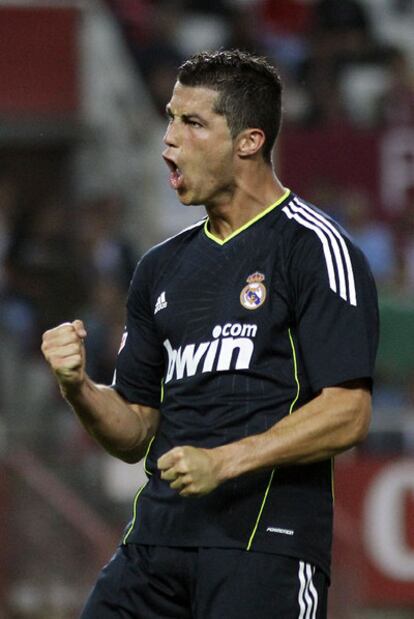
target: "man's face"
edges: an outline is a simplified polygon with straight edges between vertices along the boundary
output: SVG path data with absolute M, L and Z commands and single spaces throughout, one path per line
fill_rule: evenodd
M 225 116 L 214 113 L 214 104 L 218 95 L 217 91 L 208 88 L 184 86 L 177 81 L 170 101 L 167 106 L 167 113 L 170 120 L 164 139 L 167 148 L 163 151 L 163 156 L 170 169 L 170 183 L 183 204 L 203 204 L 207 206 L 220 203 L 233 187 L 233 142 Z

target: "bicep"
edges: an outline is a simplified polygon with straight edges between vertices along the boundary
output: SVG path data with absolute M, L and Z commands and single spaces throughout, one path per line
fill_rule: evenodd
M 324 404 L 323 409 L 328 415 L 332 411 L 336 412 L 341 420 L 352 428 L 356 435 L 356 438 L 364 438 L 368 430 L 371 418 L 372 399 L 370 385 L 370 380 L 363 378 L 344 382 L 338 385 L 326 387 L 322 389 L 319 396 Z
M 148 438 L 152 438 L 157 431 L 160 419 L 160 414 L 159 409 L 148 406 L 140 404 L 136 404 L 128 403 L 130 409 L 141 423 L 144 422 L 146 426 L 147 430 Z
M 371 406 L 371 381 L 365 377 L 357 379 L 346 381 L 337 385 L 324 387 L 321 391 L 321 395 L 328 398 L 337 399 L 349 403 L 350 406 L 363 408 Z

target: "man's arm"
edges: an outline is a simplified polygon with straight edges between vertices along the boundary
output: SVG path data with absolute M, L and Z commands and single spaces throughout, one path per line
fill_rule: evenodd
M 144 405 L 127 403 L 113 388 L 94 383 L 85 372 L 85 354 L 83 341 L 86 336 L 85 328 L 79 319 L 71 323 L 65 323 L 43 334 L 42 351 L 57 379 L 62 395 L 70 404 L 88 433 L 102 445 L 106 451 L 126 462 L 131 463 L 139 461 L 145 454 L 148 445 L 158 426 L 159 420 L 159 413 L 157 409 Z
M 318 396 L 290 415 L 284 418 L 264 433 L 247 437 L 239 441 L 211 449 L 202 449 L 184 446 L 175 448 L 162 456 L 158 462 L 162 478 L 171 482 L 170 486 L 184 496 L 207 494 L 224 481 L 243 474 L 261 469 L 292 464 L 305 464 L 329 458 L 359 443 L 367 435 L 371 414 L 371 393 L 365 381 L 361 380 L 323 389 Z

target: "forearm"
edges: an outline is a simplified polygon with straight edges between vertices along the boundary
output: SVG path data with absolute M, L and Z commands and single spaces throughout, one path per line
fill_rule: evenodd
M 370 417 L 370 396 L 362 390 L 347 398 L 335 397 L 335 390 L 328 390 L 292 414 L 284 418 L 267 431 L 215 449 L 215 460 L 217 464 L 218 476 L 222 481 L 256 470 L 292 464 L 305 464 L 329 458 L 351 447 L 363 439 L 367 431 Z
M 87 375 L 82 384 L 71 388 L 61 388 L 62 395 L 69 403 L 87 432 L 107 451 L 112 455 L 130 463 L 139 461 L 145 454 L 149 442 L 155 432 L 158 421 L 158 414 L 156 410 L 149 407 L 137 405 L 130 405 L 111 387 L 95 384 Z

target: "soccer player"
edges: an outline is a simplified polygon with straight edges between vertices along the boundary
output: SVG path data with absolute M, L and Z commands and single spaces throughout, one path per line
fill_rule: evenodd
M 141 619 L 323 619 L 326 615 L 332 529 L 334 456 L 360 442 L 368 431 L 371 409 L 371 387 L 378 328 L 375 286 L 363 255 L 332 219 L 282 185 L 273 172 L 271 154 L 281 121 L 281 84 L 276 70 L 264 60 L 236 50 L 201 53 L 183 63 L 167 109 L 168 121 L 163 156 L 170 170 L 170 184 L 184 205 L 205 205 L 207 218 L 148 251 L 136 268 L 129 292 L 127 321 L 112 386 L 96 385 L 85 372 L 84 325 L 79 319 L 45 332 L 41 349 L 56 375 L 61 391 L 89 433 L 111 454 L 131 464 L 144 457 L 148 481 L 135 495 L 132 520 L 115 555 L 102 572 L 81 614 L 83 619 L 137 618 Z

